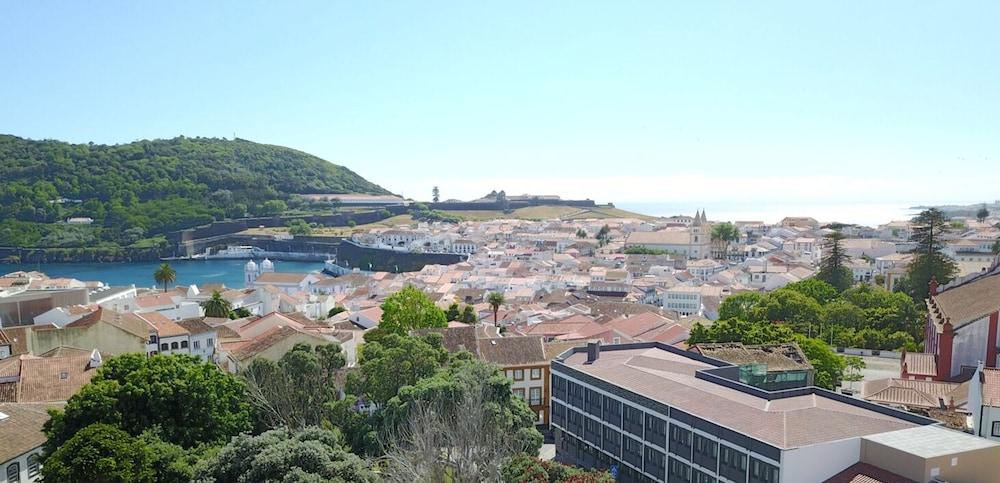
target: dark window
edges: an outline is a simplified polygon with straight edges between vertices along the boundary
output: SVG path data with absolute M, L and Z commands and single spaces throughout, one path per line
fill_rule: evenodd
M 560 403 L 553 401 L 551 405 L 552 419 L 553 423 L 560 426 L 565 427 L 566 419 L 566 407 Z
M 992 424 L 992 436 L 996 437 L 1000 437 L 1000 421 L 994 421 Z
M 584 387 L 575 383 L 567 381 L 567 397 L 566 402 L 570 405 L 582 409 L 584 408 Z
M 188 348 L 188 341 L 184 340 L 186 341 L 181 341 L 180 346 L 182 348 Z
M 647 414 L 645 417 L 645 439 L 647 443 L 651 443 L 664 448 L 666 447 L 667 429 L 667 425 L 666 421 L 660 418 Z
M 8 483 L 20 483 L 20 467 L 19 463 L 13 463 L 8 465 L 6 471 L 6 476 Z
M 602 426 L 603 430 L 602 449 L 618 457 L 620 456 L 621 438 L 621 433 L 613 428 L 606 426 Z
M 603 403 L 603 420 L 607 423 L 611 424 L 617 427 L 621 427 L 622 413 L 622 403 L 605 395 Z
M 163 343 L 160 345 L 161 351 L 165 351 L 169 350 L 169 346 L 167 343 Z
M 156 344 L 158 341 L 157 335 L 153 334 L 151 334 L 149 338 L 149 343 L 152 344 Z
M 602 395 L 596 391 L 587 388 L 586 395 L 586 412 L 599 418 L 602 416 L 601 407 Z
M 601 442 L 601 424 L 591 418 L 584 416 L 584 439 L 589 442 L 599 447 Z
M 34 453 L 27 458 L 27 475 L 29 480 L 37 479 L 40 473 L 40 453 Z
M 720 445 L 719 450 L 720 459 L 718 474 L 730 480 L 740 483 L 746 483 L 747 463 L 747 455 L 741 451 L 725 445 Z
M 638 440 L 623 435 L 622 442 L 622 451 L 621 455 L 622 459 L 636 467 L 642 468 L 642 460 L 643 444 Z
M 670 433 L 669 452 L 676 455 L 683 457 L 688 460 L 691 460 L 692 445 L 691 440 L 692 435 L 691 431 L 676 425 L 670 425 Z
M 179 346 L 178 342 L 171 342 L 170 345 L 171 349 L 174 350 L 178 349 L 179 347 Z
M 567 427 L 568 431 L 578 436 L 582 436 L 583 432 L 583 420 L 582 422 L 583 415 L 575 410 L 567 409 Z
M 779 472 L 777 467 L 754 458 L 750 458 L 750 474 L 749 479 L 750 483 L 778 483 Z
M 672 483 L 691 483 L 691 467 L 687 464 L 681 461 L 671 457 L 668 464 L 668 480 Z
M 693 436 L 693 462 L 705 468 L 716 468 L 718 459 L 718 443 L 708 438 L 695 433 Z
M 562 377 L 557 376 L 553 375 L 551 379 L 552 383 L 553 396 L 563 401 L 567 401 L 566 388 L 566 380 Z
M 692 469 L 692 483 L 717 483 L 717 479 L 709 474 L 696 469 Z
M 644 461 L 644 470 L 645 472 L 654 476 L 658 480 L 664 479 L 665 469 L 666 464 L 665 459 L 666 458 L 664 453 L 656 449 L 649 446 L 645 446 Z
M 626 404 L 623 411 L 624 419 L 622 428 L 631 433 L 639 438 L 643 438 L 643 412 L 639 409 Z

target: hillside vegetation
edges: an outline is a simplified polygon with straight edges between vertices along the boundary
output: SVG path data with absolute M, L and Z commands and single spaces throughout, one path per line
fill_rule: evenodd
M 140 141 L 117 145 L 71 144 L 52 140 L 36 141 L 0 134 L 0 246 L 92 246 L 102 244 L 126 245 L 160 234 L 209 222 L 216 219 L 274 215 L 285 211 L 294 200 L 288 196 L 294 193 L 356 193 L 387 194 L 386 190 L 366 180 L 348 169 L 293 149 L 241 140 L 179 137 L 167 140 Z M 71 228 L 55 224 L 71 217 L 87 217 L 96 220 L 92 226 Z

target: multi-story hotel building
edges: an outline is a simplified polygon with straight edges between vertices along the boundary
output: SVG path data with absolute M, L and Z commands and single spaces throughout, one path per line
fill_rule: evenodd
M 658 343 L 639 343 L 601 347 L 598 343 L 566 351 L 551 362 L 551 424 L 556 437 L 556 459 L 589 468 L 606 468 L 624 482 L 664 481 L 686 483 L 795 483 L 884 480 L 854 480 L 854 475 L 892 474 L 896 481 L 912 481 L 989 482 L 1000 470 L 1000 445 L 970 435 L 938 427 L 934 420 L 813 387 L 768 391 L 739 382 L 739 366 Z

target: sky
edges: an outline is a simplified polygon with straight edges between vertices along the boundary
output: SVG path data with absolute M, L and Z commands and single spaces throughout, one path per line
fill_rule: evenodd
M 500 188 L 511 194 L 552 194 L 622 204 L 820 204 L 891 205 L 978 201 L 1000 199 L 1000 2 L 615 2 L 561 1 L 425 1 L 209 2 L 10 2 L 0 12 L 0 133 L 77 142 L 120 143 L 181 135 L 238 138 L 297 148 L 347 167 L 394 192 L 423 200 L 439 185 L 443 198 L 470 199 Z

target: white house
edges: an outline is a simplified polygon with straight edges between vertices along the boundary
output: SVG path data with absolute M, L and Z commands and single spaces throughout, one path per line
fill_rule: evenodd
M 373 307 L 350 314 L 349 320 L 355 324 L 366 329 L 370 329 L 376 327 L 380 323 L 382 315 L 382 309 L 379 307 Z
M 664 291 L 662 297 L 664 309 L 676 311 L 682 316 L 701 315 L 703 309 L 701 287 L 695 286 L 675 286 Z

